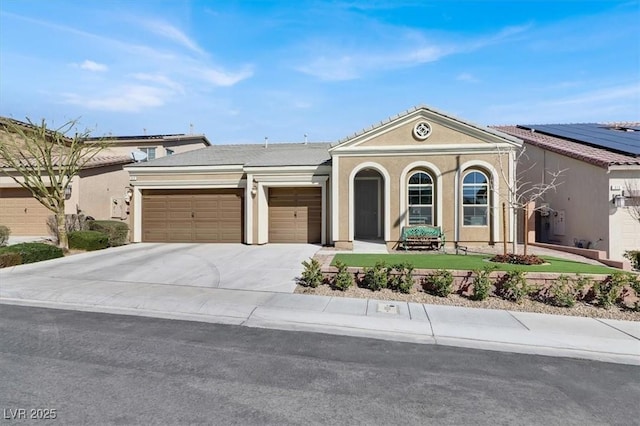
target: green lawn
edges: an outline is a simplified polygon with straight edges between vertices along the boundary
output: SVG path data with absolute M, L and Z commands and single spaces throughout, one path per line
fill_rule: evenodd
M 339 260 L 352 267 L 372 267 L 377 261 L 382 261 L 389 265 L 406 262 L 410 263 L 417 269 L 435 269 L 468 270 L 480 269 L 489 265 L 495 265 L 499 271 L 508 271 L 516 269 L 521 269 L 528 272 L 546 272 L 569 273 L 598 274 L 609 274 L 617 270 L 612 268 L 559 259 L 551 257 L 541 256 L 550 264 L 544 265 L 517 265 L 489 262 L 484 260 L 493 257 L 489 255 L 464 255 L 442 254 L 352 254 L 340 253 L 335 255 L 332 265 Z

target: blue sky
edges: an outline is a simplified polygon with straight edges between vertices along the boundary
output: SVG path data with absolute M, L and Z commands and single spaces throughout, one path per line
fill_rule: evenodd
M 75 117 L 96 136 L 202 132 L 214 143 L 261 143 L 266 135 L 273 142 L 313 141 L 336 141 L 420 103 L 481 125 L 625 121 L 640 119 L 640 0 L 614 1 L 479 1 L 377 0 L 365 1 L 121 1 L 1 0 L 0 5 L 0 114 L 18 119 L 47 120 L 57 126 Z

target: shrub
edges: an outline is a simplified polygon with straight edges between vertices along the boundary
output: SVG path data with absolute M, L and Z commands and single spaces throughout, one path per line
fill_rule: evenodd
M 108 247 L 108 236 L 99 231 L 73 231 L 68 234 L 69 248 L 72 249 L 77 249 L 91 251 L 104 249 Z
M 414 282 L 412 273 L 414 268 L 412 264 L 408 262 L 404 263 L 396 264 L 387 270 L 390 277 L 389 282 L 389 287 L 393 290 L 398 291 L 402 293 L 409 294 L 413 288 Z M 390 275 L 392 271 L 396 271 L 394 275 Z
M 473 275 L 474 273 L 473 284 L 474 291 L 470 298 L 478 301 L 487 299 L 490 293 L 491 288 L 493 284 L 490 278 L 490 274 L 496 268 L 493 266 L 488 266 L 480 270 L 473 270 Z
M 0 253 L 19 253 L 22 259 L 22 263 L 25 264 L 63 257 L 64 255 L 63 251 L 58 247 L 42 243 L 22 243 L 0 248 Z
M 127 224 L 123 222 L 108 220 L 94 220 L 88 222 L 88 229 L 90 230 L 102 232 L 108 236 L 108 242 L 110 247 L 120 246 L 126 244 L 128 240 L 128 234 L 129 228 Z
M 323 276 L 321 270 L 321 266 L 319 262 L 315 259 L 311 257 L 310 261 L 303 261 L 302 264 L 304 267 L 301 278 L 299 281 L 301 285 L 314 288 L 318 287 L 323 281 Z
M 533 287 L 526 281 L 526 273 L 521 270 L 514 270 L 504 275 L 501 285 L 500 295 L 505 299 L 514 301 L 520 304 L 524 298 L 533 292 Z
M 337 261 L 335 265 L 338 269 L 337 273 L 334 279 L 334 287 L 339 290 L 345 291 L 352 286 L 353 282 L 353 276 L 347 269 L 347 265 L 341 261 Z
M 546 262 L 537 256 L 533 255 L 528 255 L 509 254 L 505 255 L 496 255 L 490 259 L 491 262 L 506 263 L 522 265 L 538 265 L 543 264 Z
M 623 257 L 627 258 L 631 262 L 633 270 L 640 270 L 640 250 L 630 250 L 624 252 Z
M 574 282 L 567 275 L 561 274 L 553 283 L 550 288 L 550 292 L 551 294 L 548 300 L 552 305 L 562 307 L 572 307 L 576 304 L 576 299 L 579 289 Z
M 595 296 L 599 304 L 605 308 L 609 308 L 618 302 L 622 294 L 623 287 L 626 285 L 631 285 L 631 281 L 636 279 L 634 275 L 632 274 L 621 272 L 614 272 L 603 281 L 595 284 L 594 289 Z
M 86 216 L 81 213 L 76 214 L 65 214 L 65 227 L 67 233 L 77 231 L 88 230 L 88 220 Z M 50 234 L 59 242 L 59 237 L 58 233 L 56 216 L 52 215 L 47 218 L 47 224 Z
M 442 297 L 446 297 L 452 292 L 453 288 L 453 276 L 451 272 L 447 270 L 437 270 L 425 278 L 425 290 L 435 295 Z
M 0 268 L 14 266 L 22 264 L 22 258 L 20 253 L 14 252 L 6 252 L 0 254 Z
M 7 244 L 9 237 L 10 233 L 11 233 L 9 228 L 8 227 L 4 225 L 0 225 L 0 246 L 4 246 Z
M 377 291 L 387 287 L 389 277 L 388 276 L 388 271 L 384 262 L 376 262 L 373 268 L 365 268 L 364 271 L 363 283 L 365 287 L 373 291 Z

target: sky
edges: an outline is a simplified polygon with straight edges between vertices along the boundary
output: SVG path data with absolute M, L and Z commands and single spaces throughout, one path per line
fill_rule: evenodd
M 54 128 L 75 119 L 94 136 L 195 133 L 204 134 L 213 144 L 277 142 L 302 142 L 334 142 L 421 104 L 479 125 L 534 124 L 626 121 L 640 121 L 640 0 L 467 1 L 445 0 L 242 1 L 166 0 L 147 1 L 89 0 L 0 0 L 0 115 L 20 120 L 46 121 Z

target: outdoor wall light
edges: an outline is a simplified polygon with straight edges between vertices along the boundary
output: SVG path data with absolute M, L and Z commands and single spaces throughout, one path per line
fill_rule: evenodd
M 251 195 L 254 196 L 257 194 L 258 181 L 253 180 L 252 184 Z

